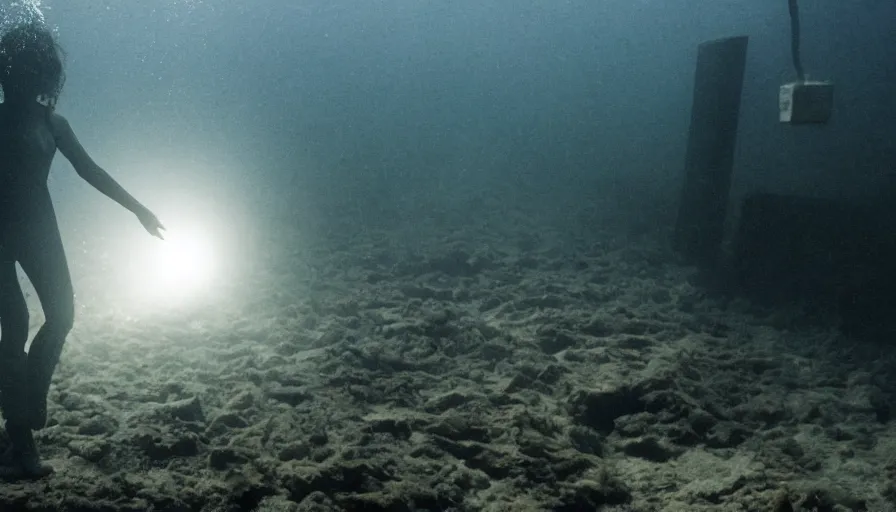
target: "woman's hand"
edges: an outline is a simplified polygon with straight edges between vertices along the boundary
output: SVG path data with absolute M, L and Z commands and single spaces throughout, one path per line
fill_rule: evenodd
M 146 230 L 152 235 L 160 239 L 164 240 L 164 237 L 161 232 L 165 228 L 156 216 L 149 209 L 141 206 L 135 213 L 138 219 Z

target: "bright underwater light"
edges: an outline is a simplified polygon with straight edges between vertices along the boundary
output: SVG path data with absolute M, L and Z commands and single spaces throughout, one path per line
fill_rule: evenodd
M 169 288 L 186 289 L 193 289 L 199 287 L 208 282 L 210 277 L 213 273 L 213 253 L 210 241 L 193 234 L 189 235 L 175 234 L 160 244 L 154 262 L 152 272 L 155 276 L 157 283 Z
M 212 285 L 219 270 L 218 251 L 211 234 L 207 231 L 195 228 L 174 227 L 164 232 L 165 240 L 151 240 L 131 271 L 135 281 L 133 291 L 141 298 L 168 303 L 176 303 L 207 291 Z

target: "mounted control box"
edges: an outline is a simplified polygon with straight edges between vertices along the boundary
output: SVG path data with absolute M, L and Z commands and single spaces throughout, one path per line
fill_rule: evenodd
M 828 122 L 831 116 L 833 108 L 833 86 L 832 82 L 808 81 L 804 81 L 781 85 L 779 93 L 779 118 L 781 123 L 798 124 L 822 124 Z

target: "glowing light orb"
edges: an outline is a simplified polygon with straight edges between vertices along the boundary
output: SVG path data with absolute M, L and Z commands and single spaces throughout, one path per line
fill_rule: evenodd
M 206 282 L 211 274 L 211 264 L 213 260 L 210 244 L 206 240 L 179 235 L 168 239 L 161 244 L 155 261 L 153 270 L 160 284 L 182 288 L 194 288 Z
M 191 297 L 209 288 L 213 281 L 217 270 L 215 245 L 209 234 L 196 230 L 173 229 L 164 232 L 165 240 L 152 240 L 150 246 L 144 251 L 141 263 L 134 270 L 137 281 L 134 291 L 145 298 L 174 302 Z

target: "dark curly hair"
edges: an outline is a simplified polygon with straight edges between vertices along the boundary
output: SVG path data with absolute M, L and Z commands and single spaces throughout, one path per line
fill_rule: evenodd
M 63 53 L 52 32 L 45 24 L 38 22 L 27 22 L 16 25 L 4 32 L 0 38 L 0 81 L 6 101 L 31 101 L 38 99 L 54 107 L 65 82 L 63 62 Z

